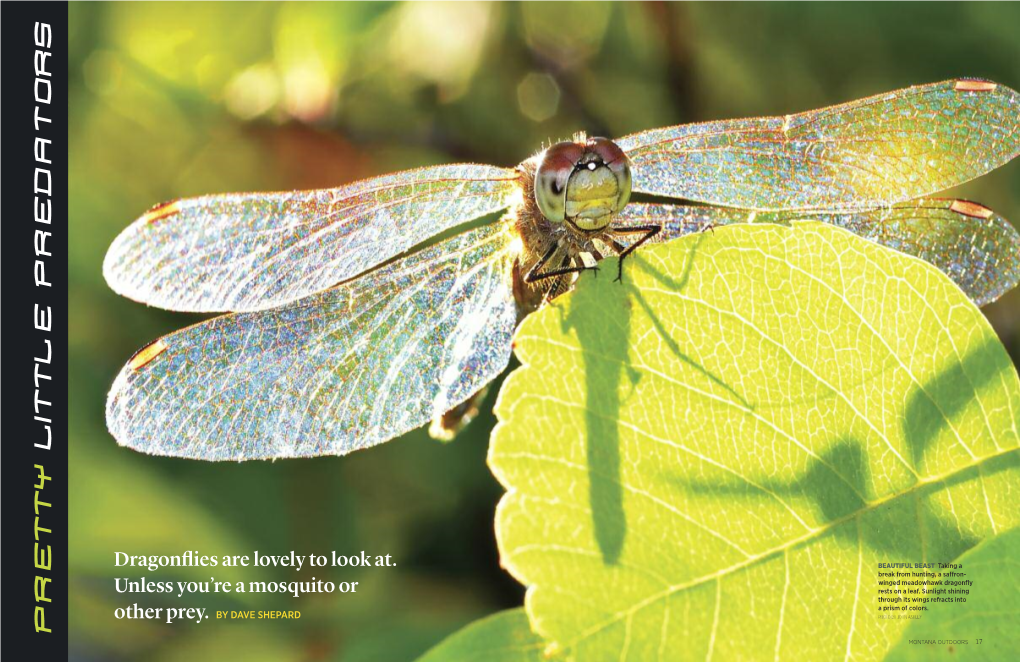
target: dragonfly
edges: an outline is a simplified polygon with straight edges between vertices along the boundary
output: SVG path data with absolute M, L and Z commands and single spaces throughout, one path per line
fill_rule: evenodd
M 137 301 L 169 310 L 228 313 L 163 336 L 138 351 L 117 375 L 107 400 L 107 427 L 120 444 L 151 454 L 210 460 L 269 459 L 344 454 L 384 442 L 432 422 L 432 430 L 445 434 L 469 418 L 482 391 L 509 366 L 514 329 L 524 317 L 573 287 L 580 272 L 598 269 L 605 256 L 620 256 L 617 278 L 623 277 L 623 260 L 639 247 L 734 223 L 821 220 L 936 265 L 980 306 L 994 300 L 1020 281 L 1020 235 L 1005 219 L 979 203 L 930 196 L 1003 165 L 1020 154 L 1020 94 L 1007 87 L 982 79 L 954 79 L 797 114 L 690 124 L 642 131 L 614 141 L 580 134 L 542 150 L 514 168 L 469 164 L 423 167 L 324 190 L 211 195 L 163 203 L 147 211 L 114 240 L 104 260 L 104 275 L 112 290 Z M 632 193 L 655 196 L 651 202 L 630 201 Z

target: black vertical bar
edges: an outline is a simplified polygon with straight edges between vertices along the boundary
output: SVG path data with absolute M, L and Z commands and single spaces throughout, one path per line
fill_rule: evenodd
M 61 659 L 67 657 L 68 627 L 67 333 L 68 208 L 67 204 L 68 134 L 68 12 L 66 2 L 6 3 L 0 4 L 0 82 L 3 102 L 0 106 L 0 187 L 0 407 L 0 469 L 3 487 L 2 510 L 2 651 L 5 659 Z

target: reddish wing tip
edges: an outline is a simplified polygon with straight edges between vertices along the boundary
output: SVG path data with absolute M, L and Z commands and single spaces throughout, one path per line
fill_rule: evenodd
M 159 339 L 141 349 L 133 355 L 128 364 L 131 369 L 136 371 L 142 368 L 168 349 L 167 343 L 163 339 Z
M 954 200 L 948 209 L 962 215 L 974 218 L 987 219 L 993 216 L 994 212 L 990 209 L 978 203 L 962 200 Z
M 978 79 L 960 79 L 955 82 L 954 89 L 958 91 L 979 92 L 988 92 L 997 89 L 997 84 L 990 81 Z
M 142 217 L 143 222 L 147 223 L 151 223 L 176 214 L 180 211 L 181 205 L 181 200 L 174 200 L 155 205 L 146 212 Z

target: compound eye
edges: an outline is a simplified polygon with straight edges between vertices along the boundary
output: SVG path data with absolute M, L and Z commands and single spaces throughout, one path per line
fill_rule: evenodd
M 554 222 L 563 222 L 565 215 L 565 204 L 568 182 L 575 166 L 584 154 L 584 148 L 573 142 L 562 142 L 551 146 L 544 153 L 536 171 L 534 187 L 535 191 L 535 198 L 540 210 L 547 219 Z
M 629 201 L 631 193 L 632 180 L 629 159 L 624 151 L 614 142 L 606 138 L 596 137 L 588 140 L 588 148 L 600 157 L 605 165 L 614 175 L 617 181 L 619 189 L 619 196 L 613 212 L 618 212 L 624 208 Z

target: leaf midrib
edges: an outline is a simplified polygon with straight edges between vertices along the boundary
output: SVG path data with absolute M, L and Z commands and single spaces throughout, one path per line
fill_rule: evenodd
M 1020 448 L 1014 447 L 979 458 L 974 462 L 945 473 L 920 480 L 902 491 L 892 493 L 870 502 L 866 503 L 864 507 L 833 520 L 807 534 L 730 566 L 687 582 L 671 586 L 638 602 L 608 619 L 589 628 L 567 644 L 568 648 L 574 648 L 584 640 L 649 606 L 676 593 L 690 589 L 727 576 L 819 538 L 840 526 L 901 497 L 916 493 L 925 488 L 940 482 L 945 482 L 966 471 L 977 467 L 979 471 L 978 478 L 984 492 L 984 476 L 980 472 L 980 467 L 989 462 L 1013 453 L 1020 454 Z

